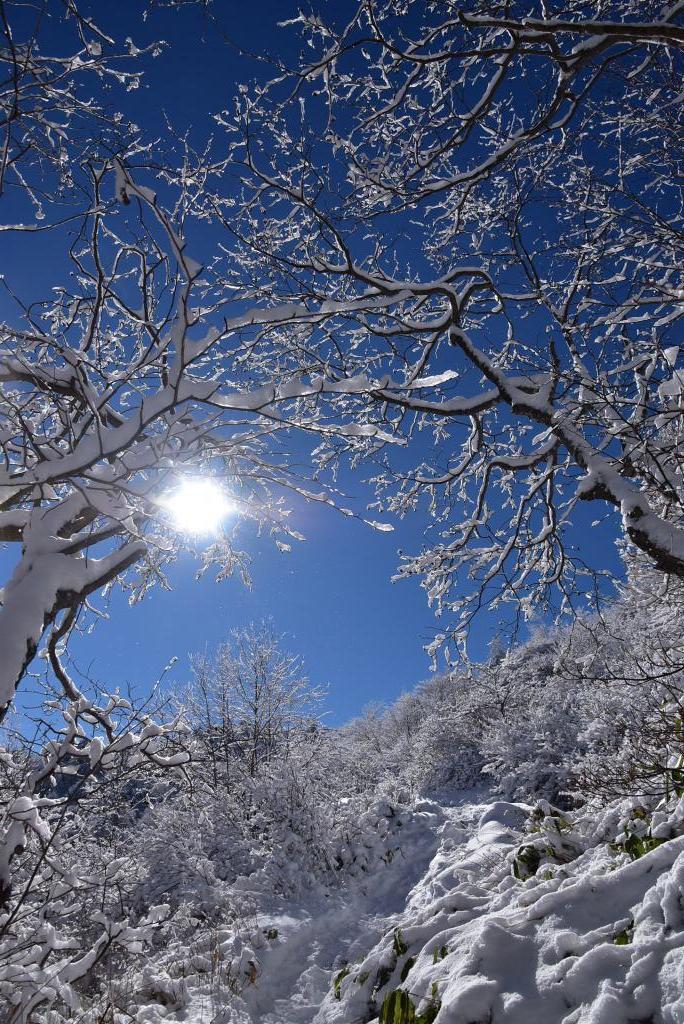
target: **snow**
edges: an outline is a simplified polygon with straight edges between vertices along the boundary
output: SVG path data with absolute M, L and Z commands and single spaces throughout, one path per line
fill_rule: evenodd
M 334 980 L 347 964 L 353 964 L 408 912 L 414 901 L 424 898 L 420 884 L 439 850 L 441 838 L 450 822 L 449 811 L 430 801 L 422 801 L 411 814 L 398 814 L 387 804 L 386 813 L 395 816 L 394 837 L 400 836 L 392 858 L 381 858 L 379 845 L 370 871 L 349 877 L 340 888 L 318 886 L 298 902 L 266 900 L 254 880 L 243 879 L 242 895 L 261 902 L 259 917 L 262 933 L 278 934 L 254 953 L 248 950 L 247 973 L 252 965 L 253 983 L 247 985 L 225 1021 L 259 1022 L 263 1024 L 303 1024 L 319 1020 L 328 996 L 334 991 Z M 181 1017 L 192 1024 L 207 1024 L 206 991 L 192 993 Z M 230 940 L 225 943 L 226 955 L 235 955 L 235 944 Z M 140 1020 L 158 1020 L 149 1006 Z M 343 1005 L 333 998 L 333 1009 Z
M 110 982 L 124 1021 L 176 1024 L 394 1024 L 621 1024 L 682 1024 L 682 967 L 684 963 L 684 796 L 676 786 L 666 797 L 593 798 L 575 811 L 559 811 L 548 802 L 576 790 L 562 765 L 583 757 L 578 734 L 590 723 L 601 731 L 592 697 L 583 719 L 559 709 L 573 735 L 560 735 L 549 712 L 567 685 L 557 671 L 559 644 L 545 633 L 459 686 L 445 679 L 399 700 L 379 733 L 377 716 L 342 730 L 326 753 L 316 746 L 314 775 L 309 751 L 301 750 L 302 776 L 292 762 L 273 763 L 248 785 L 249 809 L 242 826 L 228 788 L 213 794 L 196 774 L 196 789 L 149 805 L 144 817 L 127 826 L 116 849 L 102 849 L 105 889 L 132 886 L 125 908 L 96 906 L 90 918 L 130 954 L 125 975 Z M 51 956 L 21 965 L 20 983 L 30 999 L 47 985 L 56 1007 L 44 1024 L 61 1024 L 67 1001 L 85 996 L 83 1024 L 96 1024 L 102 1006 L 100 994 L 91 1003 L 84 979 L 93 973 L 103 936 L 67 948 L 68 928 L 44 935 L 39 921 L 33 942 Z M 94 711 L 82 697 L 64 715 L 68 726 L 60 749 L 98 764 L 127 750 L 143 751 L 160 763 L 181 765 L 181 754 L 162 759 L 155 725 L 144 720 L 134 733 L 126 722 L 108 744 L 77 745 L 80 716 Z M 9 836 L 11 847 L 35 844 L 57 801 L 35 796 L 36 785 L 17 796 Z M 506 701 L 506 728 L 493 728 L 476 757 L 467 753 L 475 719 L 490 714 L 503 693 Z M 68 911 L 78 872 L 58 869 L 57 887 Z M 640 626 L 653 642 L 656 620 L 671 639 L 673 616 L 661 610 Z M 531 689 L 543 731 L 525 735 Z M 457 789 L 479 778 L 482 765 L 496 791 Z M 361 790 L 355 788 L 356 767 L 345 783 L 349 757 L 367 766 Z M 468 730 L 435 728 L 445 712 Z M 334 788 L 318 788 L 317 772 L 334 773 Z M 636 649 L 640 648 L 631 612 L 624 624 Z M 417 776 L 415 766 L 435 756 L 438 763 Z M 378 749 L 382 773 L 364 751 Z M 609 647 L 621 631 L 617 612 Z M 556 776 L 548 779 L 552 759 L 560 762 Z M 583 640 L 576 636 L 577 653 L 587 655 Z M 281 781 L 292 769 L 297 786 Z M 302 802 L 300 789 L 315 786 Z
M 0 360 L 4 464 L 1 539 L 22 545 L 0 612 L 0 711 L 8 704 L 49 628 L 63 651 L 78 608 L 142 559 L 151 545 L 135 600 L 176 543 L 154 535 L 145 500 L 176 466 L 225 456 L 240 479 L 288 483 L 271 430 L 301 426 L 322 440 L 316 463 L 332 487 L 317 498 L 331 505 L 338 455 L 365 456 L 384 466 L 373 507 L 402 516 L 428 498 L 442 540 L 405 559 L 400 575 L 418 575 L 456 642 L 497 575 L 505 578 L 491 605 L 514 598 L 527 619 L 553 585 L 568 581 L 560 544 L 578 500 L 610 503 L 624 535 L 661 570 L 684 577 L 680 452 L 684 371 L 671 344 L 684 292 L 662 227 L 678 206 L 663 163 L 653 173 L 646 157 L 668 146 L 678 101 L 664 60 L 644 60 L 635 51 L 681 41 L 682 0 L 660 13 L 660 22 L 455 14 L 403 53 L 377 32 L 393 23 L 395 4 L 363 5 L 339 36 L 304 14 L 300 21 L 319 57 L 301 70 L 293 95 L 314 146 L 297 147 L 287 131 L 289 104 L 272 103 L 281 87 L 241 88 L 237 114 L 217 122 L 237 134 L 217 164 L 198 154 L 216 180 L 225 159 L 241 180 L 235 195 L 210 194 L 190 166 L 180 174 L 182 192 L 166 213 L 175 173 L 162 174 L 163 192 L 136 183 L 127 164 L 148 151 L 149 139 L 113 161 L 114 211 L 96 189 L 84 210 L 94 234 L 64 253 L 76 293 L 55 266 L 53 302 L 33 302 L 23 329 L 6 325 Z M 316 764 L 318 734 L 311 725 L 311 761 L 273 760 L 255 776 L 256 732 L 246 781 L 234 798 L 233 753 L 212 793 L 188 750 L 168 745 L 178 726 L 140 728 L 137 711 L 114 731 L 109 712 L 79 699 L 53 647 L 46 652 L 70 703 L 40 762 L 6 787 L 0 840 L 0 935 L 10 951 L 0 967 L 0 1018 L 5 996 L 34 1024 L 54 1024 L 52 1000 L 79 1012 L 106 974 L 130 1021 L 405 1024 L 684 1024 L 684 804 L 681 718 L 659 696 L 647 714 L 636 699 L 619 702 L 617 772 L 629 771 L 630 790 L 641 728 L 656 748 L 666 799 L 563 814 L 541 800 L 534 808 L 500 796 L 592 799 L 578 789 L 577 753 L 610 775 L 603 720 L 566 705 L 555 663 L 542 675 L 522 671 L 521 712 L 493 666 L 494 697 L 467 713 L 467 693 L 430 715 L 402 712 L 405 735 L 367 789 L 361 746 L 327 748 L 323 785 Z M 53 83 L 87 67 L 137 89 L 140 76 L 108 69 L 100 40 L 114 43 L 88 23 L 76 54 L 41 59 L 33 44 L 26 77 L 39 98 L 33 114 L 12 97 L 27 135 L 6 161 L 41 221 L 42 162 L 69 182 L 68 124 L 88 115 L 70 83 Z M 80 779 L 141 765 L 172 770 L 188 784 L 142 811 L 118 848 L 60 801 L 46 798 Z M 485 770 L 499 785 L 498 795 L 414 797 L 437 771 Z M 215 216 L 241 225 L 219 261 L 191 259 L 192 226 Z M 422 427 L 439 423 L 432 435 L 445 460 L 420 453 L 415 471 L 380 448 L 411 443 Z M 658 215 L 655 235 L 643 217 L 636 228 L 605 197 L 637 189 Z M 501 208 L 512 226 L 522 210 L 517 172 L 527 170 L 525 240 L 500 250 Z M 603 68 L 614 65 L 624 87 L 604 108 Z M 547 225 L 531 214 L 550 183 L 555 213 Z M 646 645 L 659 675 L 675 643 Z M 139 958 L 97 965 L 112 942 Z M 315 191 L 328 143 L 333 188 Z M 563 741 L 577 721 L 598 736 Z M 210 555 L 225 576 L 240 556 Z M 645 728 L 657 715 L 665 719 L 654 741 Z M 104 1020 L 92 1000 L 82 1024 Z M 391 215 L 398 213 L 403 243 L 397 251 Z M 482 588 L 464 596 L 466 575 Z
M 268 926 L 278 928 L 279 941 L 273 950 L 268 950 L 261 966 L 263 981 L 255 985 L 245 1001 L 254 1019 L 267 1024 L 290 1024 L 313 1021 L 317 1016 L 320 1005 L 331 990 L 334 976 L 348 963 L 352 963 L 406 911 L 414 889 L 435 853 L 444 817 L 442 808 L 429 806 L 415 814 L 407 824 L 401 847 L 388 865 L 382 860 L 370 877 L 355 879 L 340 892 L 318 894 L 293 917 L 286 913 L 269 919 Z
M 679 896 L 684 880 L 684 836 L 670 840 L 633 862 L 603 841 L 566 863 L 521 882 L 510 870 L 532 810 L 528 805 L 489 798 L 479 790 L 418 802 L 405 817 L 399 849 L 389 863 L 379 857 L 367 872 L 348 879 L 339 889 L 318 887 L 300 899 L 267 902 L 245 882 L 245 893 L 262 900 L 258 915 L 262 933 L 277 936 L 246 952 L 245 987 L 218 1019 L 225 1024 L 357 1024 L 376 1020 L 382 1000 L 399 986 L 408 992 L 418 1013 L 438 999 L 436 1024 L 620 1024 L 651 1019 L 661 1005 L 664 1024 L 684 1022 L 684 919 Z M 138 1021 L 183 1020 L 190 1024 L 208 1024 L 206 991 L 190 985 L 184 1007 L 177 1014 L 168 1008 L 157 1015 L 150 1004 L 141 1010 Z
M 0 622 L 0 643 L 3 653 L 0 669 L 0 707 L 7 705 L 13 696 L 15 685 L 43 632 L 46 618 L 51 613 L 59 594 L 71 591 L 87 593 L 92 581 L 105 576 L 110 568 L 123 563 L 128 556 L 138 558 L 144 549 L 142 543 L 135 542 L 125 545 L 113 554 L 99 559 L 75 558 L 61 552 L 59 541 L 53 541 L 48 535 L 46 521 L 44 537 L 40 528 L 35 531 L 38 535 L 35 549 L 26 546 L 30 557 L 24 557 L 4 590 L 4 600 Z

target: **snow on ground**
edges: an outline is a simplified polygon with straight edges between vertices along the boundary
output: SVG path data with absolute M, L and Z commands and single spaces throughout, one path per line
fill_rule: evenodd
M 268 899 L 258 884 L 250 891 L 250 879 L 244 879 L 242 894 L 258 907 L 259 934 L 276 936 L 258 943 L 251 941 L 248 964 L 253 964 L 253 981 L 241 988 L 240 997 L 228 998 L 225 1009 L 217 1012 L 217 1002 L 200 986 L 191 994 L 191 1000 L 181 1018 L 194 1024 L 208 1024 L 215 1019 L 223 1024 L 300 1024 L 327 1020 L 329 995 L 337 1008 L 335 979 L 361 960 L 407 915 L 419 913 L 442 890 L 441 871 L 447 870 L 451 850 L 470 836 L 487 804 L 477 802 L 480 790 L 440 798 L 440 802 L 422 799 L 408 811 L 398 811 L 391 830 L 380 848 L 390 852 L 377 856 L 367 872 L 350 876 L 341 886 L 327 888 L 315 887 L 307 894 L 293 901 Z M 156 1007 L 153 1014 L 143 1014 L 144 1020 L 158 1020 Z
M 344 982 L 339 1001 L 328 995 L 316 1019 L 319 1024 L 351 1024 L 375 1020 L 383 1005 L 400 1007 L 392 1021 L 409 1024 L 549 1024 L 681 1024 L 684 1020 L 684 837 L 675 837 L 633 861 L 615 845 L 605 841 L 576 854 L 572 862 L 542 864 L 527 881 L 514 877 L 511 870 L 527 809 L 522 805 L 496 802 L 487 807 L 469 840 L 449 850 L 451 823 L 444 825 L 443 844 L 418 889 L 430 891 L 429 900 L 415 890 L 406 912 Z M 386 1002 L 400 988 L 403 1002 Z
M 305 898 L 261 909 L 259 925 L 270 937 L 257 952 L 250 981 L 218 1014 L 202 1000 L 191 1000 L 182 1017 L 193 1024 L 348 1024 L 378 1021 L 403 1024 L 684 1024 L 684 836 L 674 837 L 632 859 L 621 845 L 617 815 L 582 831 L 546 809 L 548 816 L 530 819 L 530 806 L 489 799 L 473 792 L 458 799 L 419 802 L 394 831 L 402 833 L 393 853 L 337 888 L 311 890 Z M 540 860 L 530 856 L 530 845 L 544 854 Z
M 333 990 L 334 977 L 347 965 L 363 957 L 407 908 L 415 888 L 419 885 L 436 853 L 447 818 L 444 807 L 424 800 L 404 824 L 401 838 L 389 861 L 380 861 L 368 875 L 354 878 L 341 889 L 317 894 L 294 914 L 283 913 L 269 917 L 268 926 L 278 930 L 278 942 L 264 954 L 260 967 L 260 979 L 242 995 L 253 1020 L 265 1024 L 301 1024 L 314 1020 L 325 997 Z

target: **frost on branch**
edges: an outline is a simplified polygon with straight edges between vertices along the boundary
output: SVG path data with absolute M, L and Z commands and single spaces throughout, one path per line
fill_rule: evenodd
M 115 695 L 101 705 L 81 696 L 65 706 L 55 701 L 52 711 L 61 708 L 37 757 L 28 746 L 2 749 L 2 793 L 13 788 L 15 796 L 4 802 L 0 825 L 0 998 L 12 1024 L 23 1022 L 33 1011 L 57 1002 L 76 1010 L 80 1007 L 79 985 L 115 950 L 139 953 L 148 945 L 169 910 L 162 905 L 148 907 L 144 913 L 122 912 L 120 893 L 135 870 L 130 857 L 110 858 L 101 869 L 72 857 L 71 852 L 107 805 L 107 790 L 126 784 L 130 795 L 140 783 L 150 792 L 157 776 L 188 764 L 191 756 L 183 744 L 187 729 L 179 719 L 161 724 L 153 723 L 143 710 L 134 710 L 128 701 Z M 50 716 L 48 704 L 42 714 Z
M 0 709 L 5 709 L 44 637 L 51 666 L 69 697 L 75 696 L 59 655 L 89 598 L 125 579 L 135 601 L 164 576 L 164 566 L 190 538 L 173 529 L 163 498 L 185 476 L 217 475 L 234 495 L 235 522 L 249 516 L 285 541 L 299 536 L 287 523 L 282 493 L 290 487 L 310 495 L 272 446 L 273 434 L 294 424 L 317 426 L 316 399 L 327 383 L 297 380 L 291 359 L 275 344 L 255 343 L 264 327 L 277 331 L 279 323 L 312 319 L 308 308 L 289 304 L 248 307 L 225 296 L 222 286 L 189 253 L 185 237 L 191 213 L 170 214 L 155 191 L 140 183 L 120 159 L 86 171 L 91 202 L 82 217 L 80 243 L 66 254 L 75 274 L 16 324 L 0 325 L 0 539 L 22 548 L 0 608 Z M 204 561 L 226 575 L 241 562 L 227 531 L 203 552 Z M 333 428 L 352 437 L 380 437 L 380 429 L 341 422 Z
M 434 524 L 424 552 L 405 558 L 399 575 L 420 575 L 430 600 L 451 623 L 444 631 L 460 643 L 477 608 L 503 601 L 526 617 L 546 598 L 569 607 L 593 576 L 567 539 L 585 501 L 601 502 L 606 516 L 664 572 L 684 576 L 682 409 L 678 333 L 683 307 L 681 54 L 684 38 L 679 5 L 624 2 L 534 6 L 525 2 L 430 5 L 414 0 L 400 7 L 390 2 L 350 4 L 346 19 L 301 16 L 289 22 L 306 40 L 306 60 L 291 78 L 281 77 L 222 116 L 233 165 L 243 167 L 241 202 L 214 197 L 208 213 L 239 225 L 241 252 L 225 272 L 235 288 L 247 277 L 256 288 L 265 259 L 270 270 L 260 294 L 300 304 L 326 299 L 311 330 L 281 329 L 282 343 L 299 352 L 301 365 L 335 383 L 336 392 L 326 391 L 331 417 L 342 414 L 407 444 L 409 453 L 368 441 L 366 453 L 377 467 L 377 509 L 402 515 L 427 508 Z M 331 431 L 318 452 L 323 467 L 349 454 L 356 466 L 364 446 Z M 344 393 L 344 381 L 365 376 L 371 385 L 364 394 Z M 341 302 L 358 304 L 353 316 L 337 311 Z
M 40 18 L 27 17 L 25 5 L 15 0 L 6 0 L 0 25 L 0 127 L 3 135 L 0 153 L 0 232 L 43 231 L 69 217 L 73 203 L 77 215 L 79 164 L 96 159 L 100 152 L 106 154 L 126 148 L 135 142 L 138 128 L 104 100 L 108 91 L 116 104 L 127 91 L 138 88 L 144 68 L 144 58 L 158 50 L 157 43 L 142 49 L 132 48 L 116 35 L 116 18 L 90 15 L 86 4 L 73 0 L 65 5 L 48 0 Z M 56 30 L 58 41 L 50 36 L 50 29 Z M 10 219 L 4 211 L 10 205 Z

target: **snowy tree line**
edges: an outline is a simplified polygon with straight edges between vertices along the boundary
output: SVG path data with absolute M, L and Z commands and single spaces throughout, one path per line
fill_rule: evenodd
M 637 562 L 622 595 L 600 615 L 561 630 L 542 628 L 525 644 L 495 652 L 484 664 L 430 679 L 386 708 L 373 707 L 344 727 L 325 726 L 323 692 L 304 678 L 299 661 L 285 653 L 270 625 L 236 632 L 213 658 L 195 658 L 193 678 L 167 701 L 166 720 L 122 701 L 64 709 L 54 700 L 41 712 L 43 752 L 6 733 L 2 754 L 2 792 L 10 823 L 3 835 L 4 896 L 0 928 L 0 991 L 14 1008 L 9 1021 L 57 1021 L 78 1009 L 78 1020 L 122 1019 L 150 999 L 180 1010 L 192 984 L 211 976 L 217 1010 L 255 981 L 260 945 L 269 941 L 259 922 L 259 902 L 274 895 L 292 899 L 320 883 L 332 889 L 401 853 L 401 817 L 420 797 L 486 786 L 513 800 L 543 800 L 567 809 L 609 807 L 625 798 L 655 806 L 684 792 L 684 644 L 679 583 L 657 592 L 651 570 Z

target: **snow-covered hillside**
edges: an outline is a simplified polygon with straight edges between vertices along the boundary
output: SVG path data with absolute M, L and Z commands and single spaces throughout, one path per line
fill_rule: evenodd
M 259 906 L 258 927 L 243 954 L 243 985 L 220 1000 L 201 972 L 190 979 L 183 1010 L 161 1005 L 159 995 L 138 1013 L 138 1020 L 183 1020 L 198 1024 L 359 1024 L 378 1020 L 383 1024 L 635 1024 L 641 1022 L 680 1024 L 684 1019 L 684 911 L 683 906 L 684 836 L 665 839 L 677 814 L 660 822 L 660 835 L 636 836 L 641 813 L 634 800 L 613 805 L 611 810 L 570 823 L 544 803 L 535 809 L 473 792 L 438 802 L 424 800 L 390 817 L 387 852 L 336 889 L 318 888 L 299 900 Z M 234 956 L 239 951 L 226 928 L 222 946 Z
M 78 724 L 90 706 L 75 705 L 61 747 L 49 747 L 39 766 L 8 750 L 1 762 L 7 792 L 21 792 L 6 851 L 14 857 L 15 899 L 0 928 L 0 1008 L 13 1007 L 9 1024 L 87 1024 L 434 1024 L 684 1024 L 680 956 L 684 941 L 678 858 L 684 843 L 684 754 L 680 690 L 670 666 L 684 673 L 682 621 L 675 604 L 654 608 L 627 596 L 600 625 L 539 635 L 471 672 L 432 679 L 384 710 L 373 709 L 339 729 L 324 729 L 302 708 L 293 707 L 287 679 L 273 673 L 267 701 L 259 688 L 268 733 L 233 700 L 231 661 L 204 666 L 185 702 L 191 713 L 181 735 L 161 739 L 143 718 L 134 734 L 125 717 L 108 742 L 117 759 L 118 775 L 104 758 L 102 740 Z M 134 756 L 151 732 L 173 767 L 150 767 Z M 663 660 L 663 678 L 642 679 L 638 671 L 650 672 Z M 77 747 L 69 739 L 81 727 L 85 740 Z M 60 857 L 46 857 L 46 835 Z M 274 708 L 284 715 L 275 729 Z M 88 756 L 90 771 L 77 770 Z

